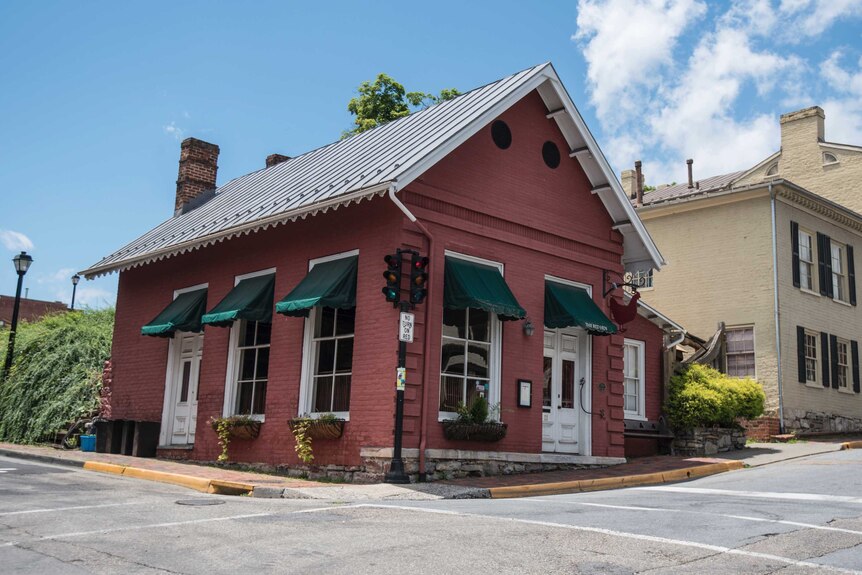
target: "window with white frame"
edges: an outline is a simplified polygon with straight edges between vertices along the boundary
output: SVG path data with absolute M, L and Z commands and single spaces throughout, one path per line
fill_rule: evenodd
M 838 390 L 849 390 L 849 342 L 841 339 L 836 340 L 837 372 Z
M 270 351 L 271 323 L 255 321 L 240 320 L 239 337 L 237 348 L 237 371 L 236 398 L 234 414 L 263 415 L 265 411 L 266 390 L 268 379 L 268 367 Z
M 814 261 L 813 236 L 808 232 L 801 229 L 798 231 L 799 251 L 799 259 L 800 287 L 803 289 L 814 290 L 813 277 Z
M 442 338 L 440 412 L 455 412 L 460 404 L 469 405 L 480 394 L 491 402 L 492 355 L 494 351 L 494 335 L 496 316 L 488 311 L 474 308 L 466 309 L 444 309 Z
M 845 262 L 845 250 L 843 245 L 833 242 L 832 241 L 831 247 L 832 282 L 833 288 L 833 298 L 842 302 L 847 300 L 846 278 L 844 260 Z
M 349 411 L 354 337 L 355 329 L 355 308 L 341 309 L 323 307 L 314 309 L 310 319 L 313 323 L 313 334 L 310 342 L 312 357 L 311 411 L 318 413 L 343 413 Z
M 644 342 L 635 340 L 625 339 L 624 344 L 623 366 L 624 388 L 624 414 L 627 419 L 645 419 L 645 356 L 644 352 L 645 346 Z
M 806 330 L 804 334 L 804 351 L 805 365 L 806 383 L 811 384 L 817 384 L 818 374 L 818 343 L 820 339 L 817 333 Z
M 726 345 L 727 376 L 743 378 L 756 376 L 754 337 L 754 326 L 744 327 L 727 328 L 725 333 Z

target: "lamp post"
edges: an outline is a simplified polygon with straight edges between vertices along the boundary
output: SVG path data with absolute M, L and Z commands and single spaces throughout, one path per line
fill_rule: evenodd
M 13 313 L 10 329 L 7 351 L 3 370 L 2 379 L 5 380 L 11 367 L 19 312 L 22 286 L 24 277 L 33 261 L 32 257 L 23 251 L 12 259 L 18 276 L 16 294 L 14 302 Z
M 78 282 L 79 284 L 80 277 L 78 274 L 74 274 L 71 279 L 73 286 L 73 290 L 70 309 L 73 310 L 75 309 L 75 301 L 76 289 Z

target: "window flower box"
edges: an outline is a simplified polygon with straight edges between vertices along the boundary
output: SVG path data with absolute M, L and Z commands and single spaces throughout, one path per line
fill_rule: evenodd
M 328 440 L 332 440 L 340 438 L 343 434 L 344 427 L 345 423 L 344 419 L 323 418 L 317 419 L 299 418 L 295 418 L 288 421 L 288 424 L 292 432 L 300 422 L 309 421 L 308 427 L 305 433 L 313 439 Z
M 445 439 L 451 440 L 493 442 L 502 440 L 507 435 L 507 423 L 493 422 L 478 423 L 455 420 L 442 422 Z
M 210 421 L 212 429 L 218 433 L 219 425 L 222 421 L 228 431 L 230 437 L 234 439 L 256 439 L 259 435 L 261 426 L 261 422 L 244 416 L 231 416 L 223 418 L 214 418 Z

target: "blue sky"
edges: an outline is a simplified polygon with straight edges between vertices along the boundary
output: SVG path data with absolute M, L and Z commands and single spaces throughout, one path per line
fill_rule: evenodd
M 184 2 L 4 2 L 0 9 L 0 293 L 13 294 L 16 280 L 10 257 L 25 248 L 36 260 L 25 280 L 31 298 L 70 301 L 70 277 L 172 215 L 180 140 L 191 135 L 220 145 L 219 184 L 262 167 L 268 153 L 295 155 L 335 140 L 353 122 L 345 107 L 360 83 L 385 71 L 411 90 L 434 92 L 450 86 L 464 91 L 541 62 L 551 61 L 617 172 L 642 158 L 648 184 L 685 178 L 685 158 L 694 157 L 696 178 L 750 166 L 778 148 L 778 115 L 817 103 L 826 109 L 828 140 L 862 145 L 862 3 L 858 0 L 755 0 L 744 2 L 689 0 L 597 0 L 530 2 L 500 0 L 483 4 L 441 1 L 423 5 L 406 3 Z M 77 303 L 99 307 L 114 303 L 117 274 L 79 284 Z

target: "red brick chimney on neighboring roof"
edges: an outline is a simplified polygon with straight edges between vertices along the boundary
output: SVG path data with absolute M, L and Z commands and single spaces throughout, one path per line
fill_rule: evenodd
M 175 215 L 182 213 L 183 205 L 198 197 L 205 192 L 216 189 L 217 163 L 220 150 L 217 145 L 193 138 L 187 138 L 181 144 L 181 151 L 176 192 Z

